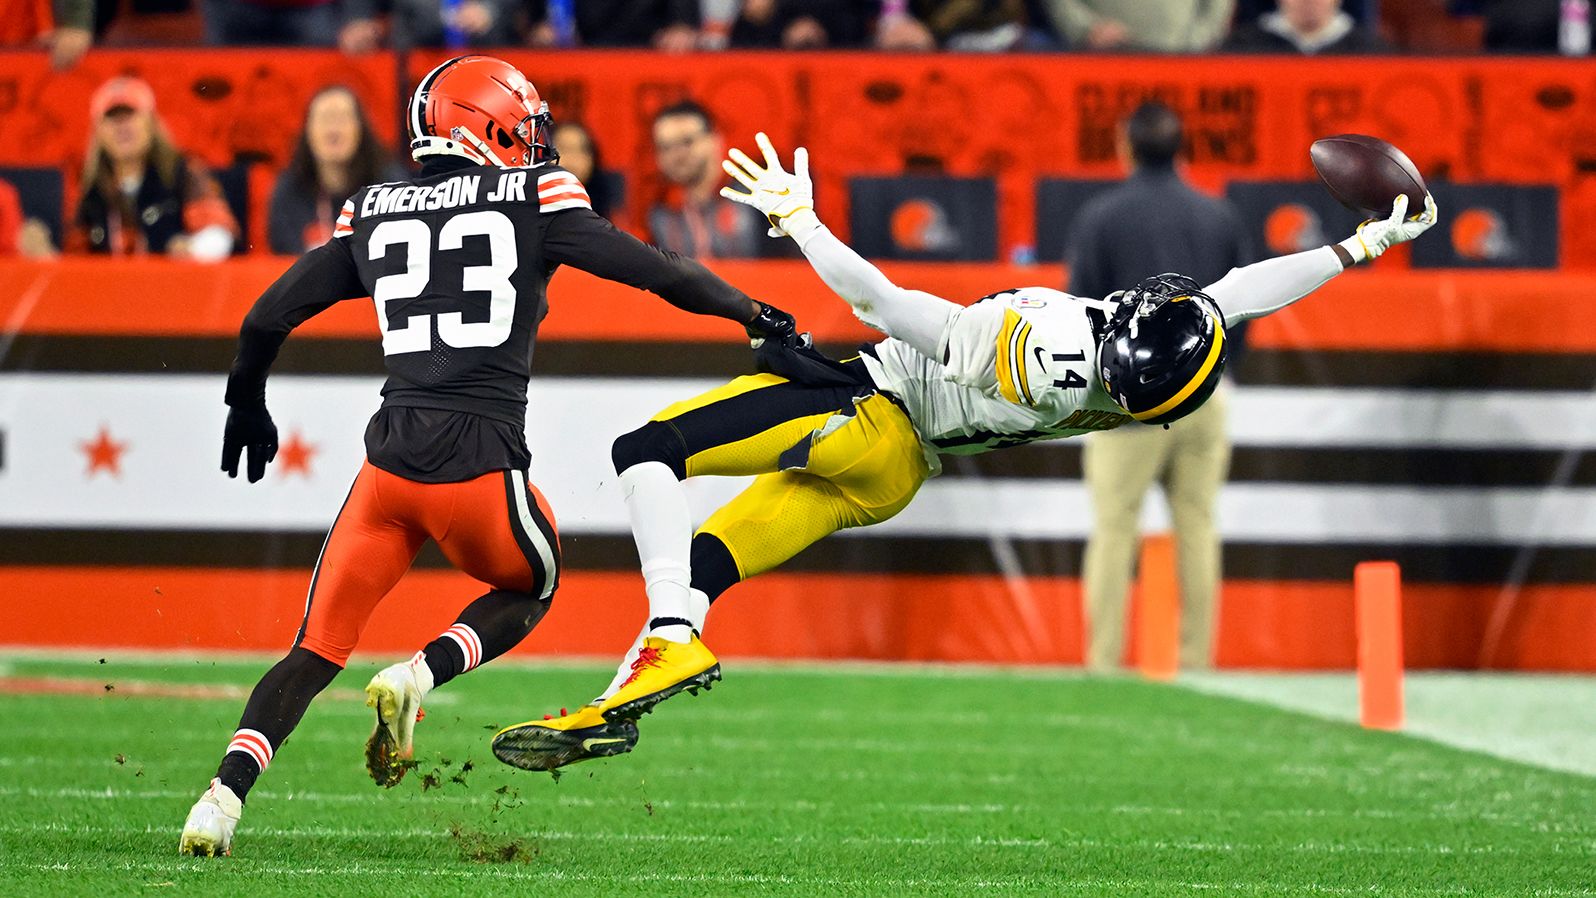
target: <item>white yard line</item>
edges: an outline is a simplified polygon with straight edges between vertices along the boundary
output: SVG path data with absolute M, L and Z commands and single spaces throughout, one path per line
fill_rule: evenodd
M 1452 820 L 1485 821 L 1542 830 L 1549 828 L 1543 818 L 1494 813 L 1471 807 L 1437 806 L 1411 810 L 1294 807 L 1280 808 L 1203 808 L 1151 805 L 1081 805 L 1017 802 L 952 803 L 883 801 L 859 802 L 841 794 L 836 801 L 772 800 L 647 799 L 643 796 L 608 796 L 599 798 L 567 795 L 546 803 L 567 807 L 637 807 L 646 801 L 657 810 L 670 809 L 783 813 L 809 813 L 832 810 L 851 813 L 876 811 L 931 815 L 1012 815 L 1044 820 L 1063 811 L 1085 814 L 1148 815 L 1250 820 L 1261 816 L 1287 819 Z M 0 787 L 0 797 L 57 798 L 117 801 L 145 799 L 192 799 L 195 792 L 166 789 Z M 333 793 L 309 791 L 278 793 L 263 789 L 254 794 L 271 801 L 300 801 L 309 803 L 364 804 L 375 801 L 374 794 Z M 493 794 L 478 796 L 452 795 L 445 792 L 425 796 L 428 802 L 470 805 L 533 801 L 535 797 Z M 1555 826 L 1554 831 L 1584 833 L 1596 828 L 1595 820 L 1588 826 Z

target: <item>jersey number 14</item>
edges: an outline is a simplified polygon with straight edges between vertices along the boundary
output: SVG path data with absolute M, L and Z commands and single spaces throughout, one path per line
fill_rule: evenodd
M 499 211 L 485 210 L 462 213 L 449 218 L 437 233 L 437 251 L 444 252 L 461 249 L 467 236 L 486 236 L 489 241 L 489 264 L 463 268 L 462 290 L 489 293 L 490 308 L 488 321 L 466 322 L 462 312 L 410 315 L 402 326 L 391 326 L 387 306 L 390 301 L 416 298 L 424 292 L 431 278 L 432 234 L 430 226 L 420 219 L 397 219 L 380 222 L 373 230 L 369 242 L 369 258 L 374 261 L 385 257 L 389 246 L 405 245 L 407 263 L 404 271 L 378 278 L 372 288 L 385 356 L 431 350 L 434 318 L 439 338 L 451 348 L 491 347 L 503 344 L 511 335 L 516 297 L 510 278 L 517 268 L 517 252 L 511 219 Z

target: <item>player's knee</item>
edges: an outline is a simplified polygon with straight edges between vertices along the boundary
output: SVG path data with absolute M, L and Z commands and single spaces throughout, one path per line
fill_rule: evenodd
M 659 462 L 668 465 L 678 479 L 685 479 L 686 450 L 678 434 L 666 422 L 652 421 L 642 427 L 618 437 L 612 446 L 612 459 L 616 472 L 620 473 L 633 466 L 645 462 Z
M 284 661 L 298 660 L 302 663 L 313 663 L 318 662 L 323 665 L 329 665 L 338 670 L 344 669 L 353 650 L 353 644 L 343 644 L 318 633 L 307 632 L 296 643 Z
M 347 662 L 347 653 L 341 658 L 331 657 L 301 644 L 290 650 L 283 662 L 306 670 L 333 675 L 342 670 Z
M 703 591 L 712 603 L 728 589 L 740 581 L 741 577 L 735 558 L 722 540 L 710 533 L 700 532 L 693 537 L 690 550 L 691 580 L 692 588 Z

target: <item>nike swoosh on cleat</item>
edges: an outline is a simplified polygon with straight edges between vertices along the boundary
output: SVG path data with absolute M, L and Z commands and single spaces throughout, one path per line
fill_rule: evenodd
M 589 738 L 583 740 L 581 744 L 582 748 L 587 751 L 591 751 L 597 746 L 626 742 L 625 738 Z

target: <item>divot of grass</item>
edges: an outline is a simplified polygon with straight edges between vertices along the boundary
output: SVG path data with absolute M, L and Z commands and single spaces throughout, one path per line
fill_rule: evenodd
M 449 834 L 462 859 L 475 863 L 490 864 L 529 864 L 537 858 L 541 852 L 536 843 L 524 838 L 503 836 L 474 829 L 456 823 L 450 825 Z

